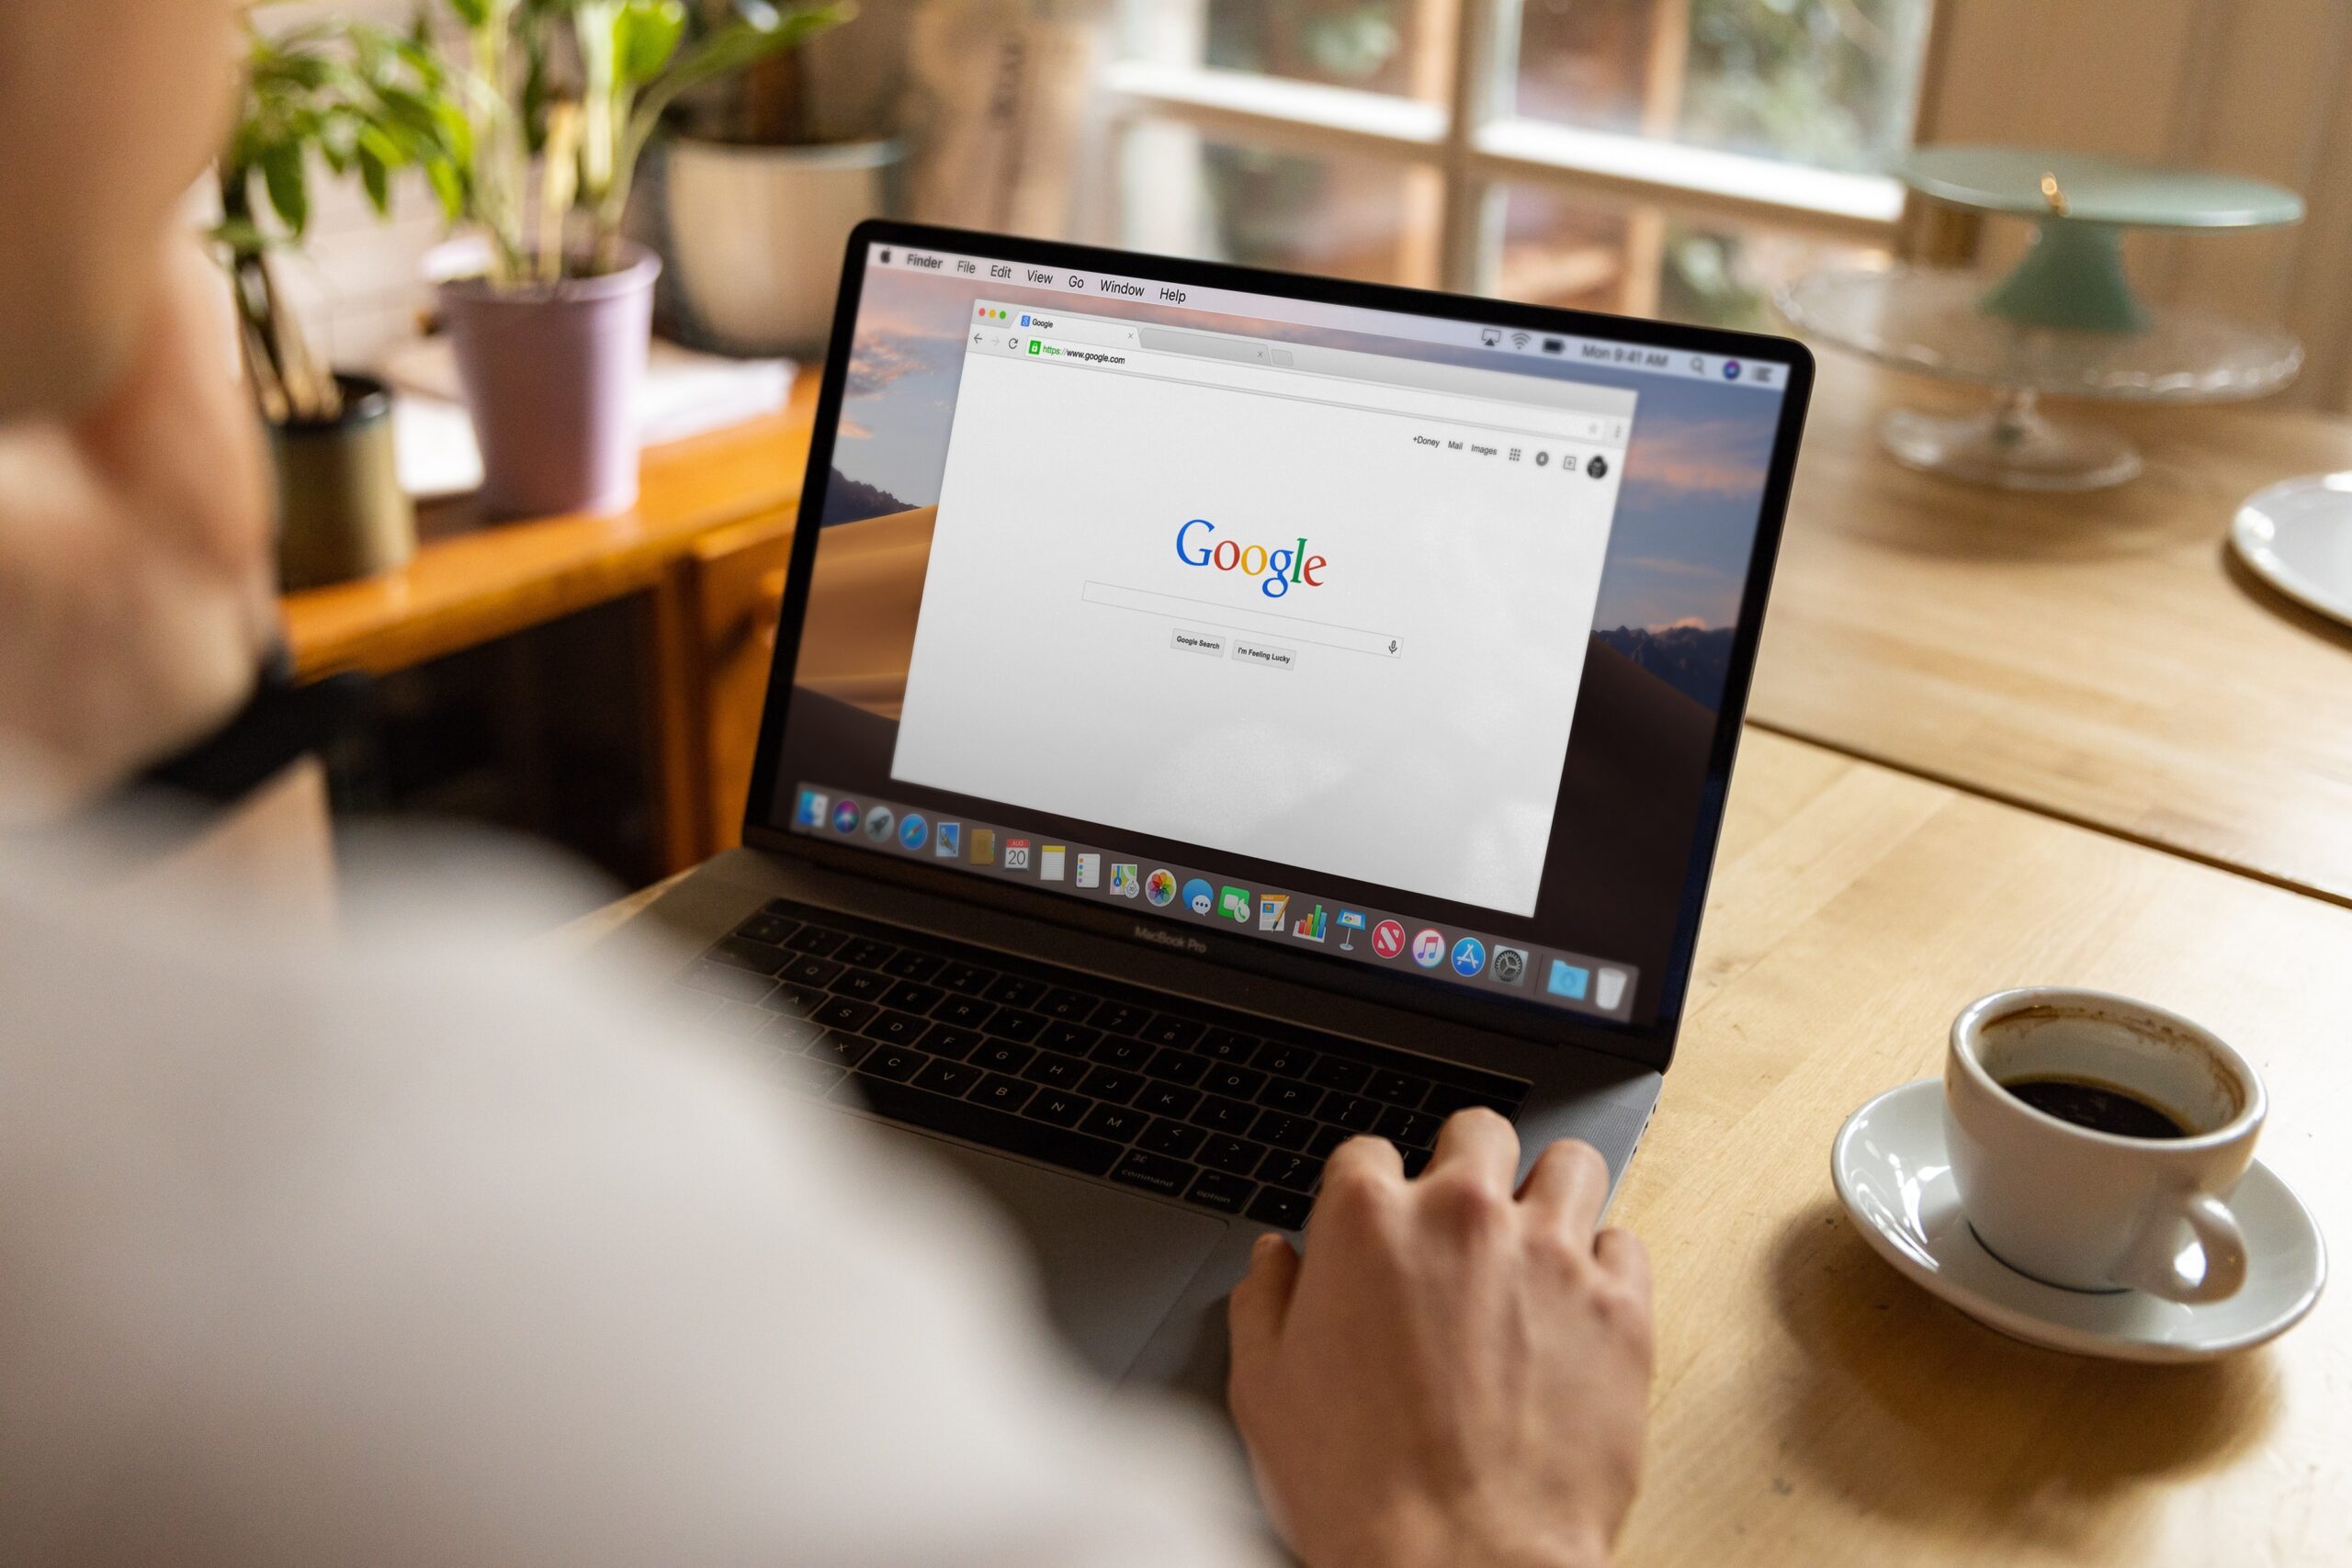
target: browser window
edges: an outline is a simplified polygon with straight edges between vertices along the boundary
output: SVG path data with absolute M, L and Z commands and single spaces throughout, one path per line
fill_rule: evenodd
M 892 769 L 894 779 L 1520 915 L 1534 912 L 1637 395 L 1625 389 L 1550 385 L 1363 353 L 1292 351 L 1213 334 L 1158 333 L 1167 349 L 1146 348 L 1136 327 L 980 301 L 966 349 Z

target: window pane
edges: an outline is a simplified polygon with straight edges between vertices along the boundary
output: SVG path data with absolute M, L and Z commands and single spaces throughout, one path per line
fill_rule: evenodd
M 1523 0 L 1516 78 L 1517 113 L 1589 129 L 1640 134 L 1835 169 L 1873 171 L 1907 145 L 1927 29 L 1928 0 Z
M 1306 157 L 1212 140 L 1185 125 L 1147 120 L 1127 127 L 1121 153 L 1119 243 L 1132 248 L 1367 280 L 1426 285 L 1434 277 L 1440 202 L 1433 173 L 1376 161 Z
M 1786 332 L 1770 304 L 1772 293 L 1783 283 L 1819 266 L 1883 265 L 1889 258 L 1884 251 L 1782 231 L 1699 224 L 1648 206 L 1623 211 L 1553 190 L 1519 186 L 1505 191 L 1496 291 L 1503 297 L 1544 304 L 1622 312 L 1748 330 Z
M 1125 51 L 1133 56 L 1165 62 L 1256 73 L 1342 87 L 1435 100 L 1444 96 L 1453 41 L 1447 20 L 1453 7 L 1419 0 L 1127 0 L 1125 9 Z

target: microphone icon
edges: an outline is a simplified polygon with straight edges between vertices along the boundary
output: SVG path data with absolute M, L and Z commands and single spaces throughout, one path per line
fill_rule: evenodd
M 1395 654 L 1397 650 L 1397 642 L 1393 638 L 1387 649 L 1391 654 Z

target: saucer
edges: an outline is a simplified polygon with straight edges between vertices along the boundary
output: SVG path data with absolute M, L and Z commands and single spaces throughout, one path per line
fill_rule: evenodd
M 2240 508 L 2232 525 L 2232 545 L 2243 561 L 2274 588 L 2320 614 L 2352 625 L 2352 473 L 2304 476 L 2269 487 L 2250 498 Z
M 2212 1359 L 2266 1342 L 2299 1322 L 2317 1301 L 2326 1278 L 2324 1245 L 2310 1214 L 2284 1182 L 2256 1161 L 2229 1200 L 2249 1246 L 2245 1286 L 2225 1301 L 2190 1306 L 2141 1292 L 2084 1292 L 2047 1285 L 2012 1270 L 1982 1247 L 1962 1213 L 1945 1155 L 1940 1079 L 1903 1085 L 1876 1098 L 1849 1117 L 1833 1144 L 1832 1172 L 1839 1198 L 1873 1250 L 1923 1288 L 1990 1327 L 2032 1344 L 2077 1354 L 2138 1361 L 2181 1362 Z

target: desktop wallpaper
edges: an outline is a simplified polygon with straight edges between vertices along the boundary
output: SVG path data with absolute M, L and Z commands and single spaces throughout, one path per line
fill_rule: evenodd
M 1536 915 L 1521 934 L 1571 949 L 1619 956 L 1640 965 L 1635 1021 L 1657 1010 L 1702 804 L 1705 770 L 1782 400 L 1758 389 L 1512 355 L 1513 367 L 1637 392 L 1636 410 Z M 1001 281 L 873 266 L 866 273 L 831 473 L 820 502 L 820 536 L 772 820 L 786 821 L 792 780 L 806 775 L 885 789 L 974 302 L 982 298 L 1067 309 L 1068 298 Z M 1181 308 L 1088 298 L 1086 313 L 1495 369 L 1496 352 Z M 940 798 L 939 809 L 984 816 L 972 803 Z M 1508 929 L 1490 914 L 1476 924 Z

